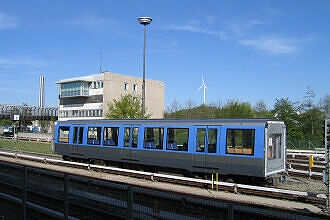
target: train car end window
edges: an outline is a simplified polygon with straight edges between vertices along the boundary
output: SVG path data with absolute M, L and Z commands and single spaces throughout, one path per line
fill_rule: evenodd
M 68 143 L 69 141 L 69 135 L 70 127 L 66 126 L 60 126 L 58 132 L 58 142 Z
M 163 141 L 164 129 L 162 128 L 145 128 L 144 141 L 144 148 L 157 149 L 163 149 Z
M 166 148 L 167 150 L 184 151 L 188 151 L 188 141 L 189 129 L 187 128 L 171 128 L 167 129 L 167 144 Z
M 281 134 L 272 134 L 270 138 L 269 138 L 268 155 L 268 159 L 272 159 L 281 158 Z
M 251 155 L 254 155 L 254 149 L 255 141 L 254 143 L 255 137 L 255 130 L 253 129 L 227 129 L 226 149 L 226 153 L 229 154 Z
M 117 127 L 105 127 L 104 130 L 104 136 L 103 145 L 112 146 L 118 146 L 118 134 L 119 128 Z
M 87 144 L 96 145 L 100 145 L 101 137 L 101 127 L 88 127 Z

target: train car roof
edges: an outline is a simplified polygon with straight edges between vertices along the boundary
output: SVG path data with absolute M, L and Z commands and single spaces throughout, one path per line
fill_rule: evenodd
M 109 119 L 87 120 L 78 120 L 58 121 L 57 124 L 69 124 L 80 125 L 78 124 L 85 125 L 87 124 L 92 125 L 108 125 L 106 124 L 113 125 L 202 125 L 218 126 L 225 125 L 233 125 L 231 126 L 240 125 L 263 126 L 269 123 L 284 123 L 274 118 L 228 118 L 206 119 L 178 119 L 170 118 L 168 119 Z

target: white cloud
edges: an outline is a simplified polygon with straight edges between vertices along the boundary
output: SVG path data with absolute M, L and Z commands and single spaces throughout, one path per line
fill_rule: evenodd
M 280 38 L 272 37 L 264 37 L 259 39 L 253 40 L 239 40 L 239 43 L 242 45 L 254 48 L 255 49 L 265 51 L 271 54 L 275 54 L 276 55 L 293 53 L 294 52 L 298 49 L 297 46 L 293 45 L 293 40 Z
M 171 25 L 165 29 L 170 30 L 174 30 L 185 31 L 189 32 L 200 33 L 210 35 L 214 35 L 220 38 L 221 39 L 227 39 L 227 36 L 225 32 L 223 31 L 214 30 L 210 30 L 205 28 L 203 28 L 195 24 L 188 24 L 184 25 Z
M 96 16 L 88 15 L 90 16 L 86 16 L 67 22 L 67 24 L 71 25 L 80 26 L 91 29 L 96 28 L 101 28 L 105 27 L 114 26 L 116 23 L 114 21 L 100 17 Z
M 15 68 L 15 67 L 24 65 L 25 66 L 42 67 L 47 65 L 45 61 L 39 60 L 34 60 L 30 58 L 26 57 L 21 57 L 5 58 L 1 58 L 0 56 L 0 67 L 8 69 L 9 68 Z
M 3 29 L 12 29 L 18 26 L 18 24 L 17 20 L 13 17 L 4 13 L 0 12 L 0 30 Z

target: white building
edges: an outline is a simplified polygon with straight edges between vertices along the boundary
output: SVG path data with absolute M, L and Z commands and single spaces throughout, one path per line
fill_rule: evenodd
M 124 75 L 106 72 L 103 73 L 61 80 L 55 83 L 59 85 L 59 120 L 99 119 L 104 118 L 107 108 L 107 103 L 111 102 L 115 99 L 118 100 L 123 95 L 130 93 L 142 97 L 142 78 L 133 77 Z M 146 113 L 151 113 L 151 118 L 162 118 L 164 113 L 164 82 L 146 79 Z

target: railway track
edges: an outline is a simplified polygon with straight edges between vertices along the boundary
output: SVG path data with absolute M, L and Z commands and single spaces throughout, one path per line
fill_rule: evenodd
M 52 158 L 42 155 L 37 155 L 33 153 L 26 154 L 17 152 L 5 152 L 0 152 L 0 156 L 8 157 L 55 165 L 60 166 L 72 167 L 82 169 L 107 173 L 116 174 L 146 179 L 154 181 L 159 181 L 177 183 L 191 186 L 200 187 L 211 189 L 211 188 L 221 190 L 229 191 L 234 193 L 238 193 L 268 197 L 279 198 L 283 199 L 300 201 L 317 204 L 325 204 L 326 199 L 326 195 L 307 192 L 296 191 L 272 188 L 231 183 L 225 182 L 218 182 L 207 180 L 183 177 L 179 176 L 133 170 L 111 167 L 81 163 L 65 161 L 56 156 Z

